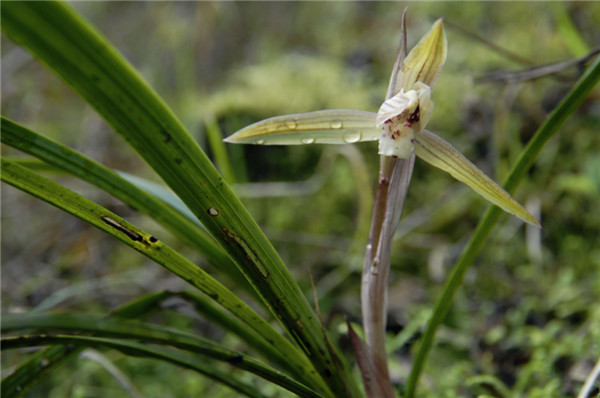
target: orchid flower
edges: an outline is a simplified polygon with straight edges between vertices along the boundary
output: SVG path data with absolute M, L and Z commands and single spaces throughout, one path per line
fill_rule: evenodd
M 486 175 L 449 143 L 437 135 L 425 129 L 432 116 L 433 108 L 431 93 L 440 74 L 447 55 L 447 42 L 441 18 L 435 22 L 430 30 L 394 68 L 387 99 L 381 106 L 378 113 L 355 110 L 326 110 L 274 117 L 260 121 L 242 129 L 224 140 L 230 143 L 265 145 L 335 144 L 350 144 L 359 142 L 379 140 L 379 154 L 407 160 L 413 154 L 439 169 L 447 172 L 493 204 L 532 225 L 541 226 L 531 215 L 504 190 Z

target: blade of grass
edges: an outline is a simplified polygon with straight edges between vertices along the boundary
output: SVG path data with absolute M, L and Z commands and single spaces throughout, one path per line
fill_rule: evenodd
M 23 331 L 33 329 L 40 329 L 45 332 L 54 333 L 58 331 L 68 331 L 78 334 L 89 334 L 95 337 L 137 340 L 152 344 L 172 346 L 191 353 L 202 355 L 213 360 L 228 363 L 232 366 L 245 370 L 301 396 L 312 397 L 321 397 L 315 391 L 253 358 L 203 338 L 186 333 L 143 322 L 78 314 L 59 314 L 37 313 L 35 314 L 2 314 L 1 332 Z
M 210 364 L 186 355 L 170 350 L 159 348 L 151 347 L 141 343 L 136 343 L 114 339 L 83 336 L 58 335 L 54 336 L 42 335 L 29 335 L 31 336 L 8 337 L 0 339 L 3 349 L 13 349 L 17 348 L 59 344 L 63 346 L 67 344 L 72 345 L 99 348 L 107 347 L 119 350 L 126 355 L 157 359 L 169 362 L 179 366 L 193 370 L 227 386 L 240 393 L 252 398 L 267 398 L 257 388 L 250 384 L 239 380 L 233 375 L 218 370 Z
M 209 144 L 215 159 L 215 163 L 226 181 L 230 184 L 234 184 L 237 182 L 227 151 L 223 142 L 223 134 L 218 122 L 213 115 L 205 117 L 204 125 Z
M 39 176 L 25 168 L 2 159 L 2 180 L 73 215 L 120 240 L 181 278 L 203 292 L 259 334 L 284 356 L 288 359 L 292 368 L 310 385 L 319 385 L 320 380 L 305 356 L 295 347 L 234 294 L 205 272 L 154 237 L 127 222 L 115 214 L 48 179 Z
M 444 320 L 450 308 L 454 295 L 461 286 L 466 272 L 482 249 L 484 244 L 503 211 L 493 206 L 485 214 L 477 226 L 472 236 L 452 271 L 437 302 L 433 313 L 419 346 L 407 384 L 406 397 L 411 398 L 415 396 L 418 381 L 434 339 L 438 327 Z M 596 60 L 544 122 L 524 149 L 508 177 L 503 187 L 507 192 L 512 193 L 516 188 L 536 159 L 546 143 L 556 133 L 566 120 L 579 106 L 597 84 L 600 77 L 600 56 Z
M 238 320 L 219 310 L 211 301 L 204 297 L 191 291 L 183 291 L 175 294 L 192 305 L 197 312 L 207 320 L 238 336 L 247 346 L 249 349 L 261 354 L 263 357 L 287 370 L 290 374 L 294 374 L 295 369 L 291 365 L 287 357 L 275 349 L 253 330 L 248 328 Z
M 238 285 L 258 298 L 257 294 L 225 252 L 204 229 L 200 228 L 193 222 L 175 209 L 159 199 L 129 182 L 111 170 L 71 149 L 38 134 L 2 116 L 0 127 L 0 138 L 1 142 L 34 156 L 48 163 L 66 171 L 102 189 L 136 209 L 150 216 L 176 236 L 187 242 L 205 256 L 209 262 Z
M 19 44 L 27 48 L 69 84 L 74 90 L 88 101 L 116 131 L 123 136 L 201 221 L 251 281 L 278 319 L 313 363 L 335 395 L 352 397 L 361 395 L 346 362 L 336 350 L 330 350 L 315 314 L 297 283 L 256 223 L 181 123 L 159 97 L 148 86 L 139 75 L 113 47 L 65 4 L 53 2 L 1 2 L 2 29 Z
M 66 363 L 68 360 L 76 358 L 80 351 L 80 349 L 75 348 L 71 345 L 56 345 L 39 352 L 21 364 L 9 375 L 2 379 L 0 390 L 2 398 L 11 398 L 21 396 L 42 380 L 46 376 Z
M 19 365 L 7 376 L 2 379 L 0 386 L 0 395 L 5 398 L 10 398 L 20 396 L 26 392 L 48 375 L 70 360 L 75 358 L 81 352 L 83 348 L 70 345 L 54 345 L 35 354 Z M 142 317 L 157 308 L 157 303 L 171 296 L 172 292 L 164 291 L 163 292 L 151 293 L 138 298 L 116 309 L 113 313 L 114 316 L 120 316 L 126 318 L 131 318 Z
M 206 230 L 196 217 L 178 197 L 167 187 L 141 177 L 117 170 L 112 170 L 122 178 L 150 195 L 172 207 L 199 227 L 206 231 Z M 33 171 L 48 173 L 67 174 L 64 169 L 50 164 L 35 158 L 18 156 L 4 156 L 4 158 L 29 169 Z

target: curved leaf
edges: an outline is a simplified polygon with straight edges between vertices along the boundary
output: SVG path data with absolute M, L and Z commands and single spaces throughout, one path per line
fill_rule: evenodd
M 267 303 L 272 312 L 306 353 L 335 395 L 352 397 L 361 395 L 346 362 L 340 354 L 328 346 L 315 314 L 302 291 L 268 240 L 231 189 L 223 180 L 207 157 L 167 106 L 120 54 L 96 31 L 74 13 L 67 4 L 53 2 L 1 2 L 2 29 L 18 43 L 25 47 L 69 84 L 75 91 L 86 99 L 117 132 L 121 134 L 202 222 L 219 243 L 231 256 Z
M 0 386 L 1 391 L 0 395 L 6 398 L 10 398 L 19 396 L 26 392 L 47 375 L 58 368 L 69 360 L 75 358 L 80 352 L 82 348 L 75 348 L 71 346 L 56 345 L 38 352 L 19 365 L 7 376 L 2 379 Z M 150 293 L 136 299 L 116 309 L 113 313 L 115 316 L 119 316 L 133 318 L 142 316 L 155 309 L 158 302 L 170 297 L 173 293 L 166 291 Z
M 73 336 L 59 335 L 55 336 L 43 335 L 34 335 L 30 336 L 8 337 L 0 339 L 2 345 L 2 349 L 11 349 L 23 347 L 33 347 L 43 345 L 78 345 L 92 347 L 105 347 L 117 349 L 127 355 L 158 359 L 172 363 L 176 365 L 196 371 L 212 379 L 230 387 L 230 388 L 249 397 L 258 398 L 267 398 L 257 388 L 249 384 L 236 379 L 234 376 L 216 369 L 212 366 L 204 361 L 198 360 L 187 355 L 183 355 L 175 351 L 152 347 L 140 343 L 136 343 L 114 339 L 83 336 Z
M 68 314 L 54 314 L 41 313 L 37 314 L 2 314 L 2 323 L 1 328 L 3 332 L 20 331 L 31 329 L 41 329 L 45 331 L 71 331 L 88 333 L 95 337 L 112 337 L 130 340 L 137 340 L 162 345 L 170 345 L 189 352 L 203 355 L 214 360 L 224 362 L 257 375 L 298 395 L 309 397 L 320 397 L 313 390 L 249 356 L 222 346 L 206 339 L 182 332 L 168 329 L 144 322 L 125 320 L 117 318 L 100 318 L 88 315 Z
M 150 216 L 174 234 L 197 249 L 217 268 L 239 285 L 257 297 L 254 291 L 227 254 L 204 229 L 199 226 L 184 214 L 153 195 L 135 185 L 111 170 L 69 148 L 40 135 L 2 116 L 0 127 L 1 132 L 0 139 L 3 143 L 39 158 L 88 182 L 97 186 L 136 209 Z
M 2 180 L 51 204 L 75 216 L 120 240 L 165 268 L 203 292 L 259 334 L 284 356 L 288 357 L 291 368 L 301 375 L 302 380 L 309 380 L 309 383 L 318 383 L 318 379 L 311 365 L 300 351 L 258 315 L 240 299 L 208 274 L 159 240 L 91 201 L 49 180 L 39 176 L 25 168 L 2 159 Z

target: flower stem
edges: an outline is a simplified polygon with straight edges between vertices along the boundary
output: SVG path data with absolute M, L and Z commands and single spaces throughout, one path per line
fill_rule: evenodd
M 387 282 L 390 266 L 390 256 L 393 237 L 401 215 L 412 173 L 415 158 L 414 154 L 407 160 L 381 156 L 378 185 L 369 239 L 367 246 L 361 286 L 361 297 L 363 316 L 363 326 L 367 345 L 373 357 L 373 362 L 381 364 L 380 368 L 383 373 L 377 378 L 388 381 L 389 389 L 387 393 L 390 397 L 394 397 L 387 362 L 387 353 L 385 347 L 387 308 Z

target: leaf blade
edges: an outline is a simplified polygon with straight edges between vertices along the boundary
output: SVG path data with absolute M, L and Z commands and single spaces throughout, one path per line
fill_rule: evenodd
M 190 356 L 181 354 L 170 350 L 152 347 L 148 346 L 144 344 L 114 339 L 84 336 L 57 335 L 53 336 L 45 335 L 31 335 L 29 336 L 6 337 L 1 339 L 3 349 L 9 349 L 23 347 L 32 347 L 42 345 L 57 345 L 64 346 L 67 344 L 92 347 L 107 347 L 119 350 L 126 355 L 155 358 L 172 363 L 179 366 L 194 370 L 212 379 L 230 387 L 230 388 L 249 397 L 256 398 L 267 398 L 257 388 L 245 382 L 238 380 L 230 374 L 225 373 Z
M 330 353 L 315 314 L 299 286 L 269 241 L 232 190 L 223 180 L 208 158 L 168 107 L 115 48 L 66 4 L 54 2 L 1 2 L 2 30 L 29 50 L 63 79 L 95 109 L 140 155 L 163 179 L 201 221 L 219 243 L 231 256 L 270 307 L 275 317 L 296 341 L 299 347 L 305 347 L 308 356 L 320 375 L 324 389 L 332 388 L 332 395 L 360 396 L 347 362 L 338 352 L 334 356 Z
M 57 331 L 69 331 L 76 334 L 85 333 L 95 337 L 137 340 L 160 345 L 172 346 L 191 353 L 201 355 L 213 360 L 228 363 L 233 366 L 245 370 L 301 396 L 314 397 L 320 397 L 313 390 L 278 371 L 249 356 L 198 336 L 166 328 L 146 322 L 135 321 L 112 317 L 102 317 L 80 314 L 59 314 L 37 313 L 35 314 L 2 314 L 3 321 L 1 327 L 3 332 L 22 331 L 29 329 L 39 329 L 53 333 Z
M 102 165 L 71 149 L 22 126 L 4 117 L 1 117 L 0 130 L 0 142 L 34 156 L 104 190 L 137 210 L 149 215 L 179 238 L 187 242 L 205 256 L 209 262 L 239 285 L 257 297 L 256 293 L 227 254 L 203 228 L 181 211 L 168 204 L 165 200 L 161 200 L 147 190 L 141 189 L 131 181 L 132 177 L 126 178 Z
M 301 354 L 299 349 L 281 335 L 237 296 L 201 269 L 175 251 L 146 232 L 127 222 L 115 214 L 52 181 L 37 175 L 23 167 L 2 158 L 2 173 L 0 177 L 3 181 L 75 216 L 118 239 L 200 290 L 242 322 L 253 329 L 275 348 L 280 351 L 305 379 L 318 385 L 320 380 L 307 358 Z

